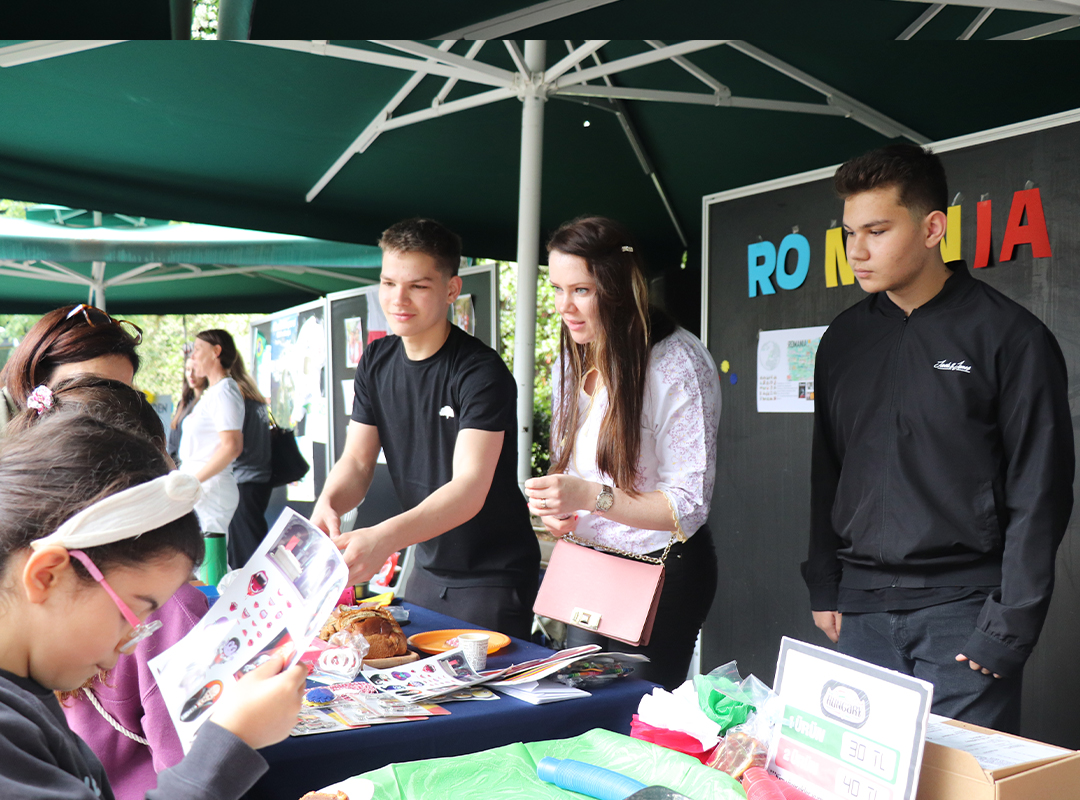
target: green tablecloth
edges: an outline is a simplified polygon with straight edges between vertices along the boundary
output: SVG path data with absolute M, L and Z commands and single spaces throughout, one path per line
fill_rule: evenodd
M 524 744 L 518 743 L 468 755 L 389 765 L 362 775 L 376 785 L 374 800 L 431 800 L 441 798 L 489 800 L 547 798 L 563 800 L 583 797 L 540 781 L 536 773 L 536 765 L 542 757 L 569 758 L 604 767 L 636 779 L 647 785 L 662 785 L 682 793 L 693 800 L 742 800 L 745 796 L 741 786 L 726 774 L 703 765 L 696 759 L 656 745 L 600 729 L 595 729 L 577 737 Z

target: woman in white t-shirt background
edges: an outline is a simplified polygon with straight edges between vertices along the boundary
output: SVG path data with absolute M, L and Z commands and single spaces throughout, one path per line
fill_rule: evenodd
M 572 626 L 567 629 L 567 647 L 596 642 L 607 650 L 645 653 L 652 661 L 637 668 L 641 676 L 672 689 L 685 681 L 698 633 L 716 593 L 717 567 L 712 535 L 707 525 L 715 478 L 716 442 L 721 400 L 717 368 L 703 343 L 650 303 L 640 252 L 625 227 L 605 217 L 585 217 L 562 225 L 548 241 L 549 275 L 555 294 L 555 308 L 562 318 L 560 353 L 552 369 L 552 467 L 549 475 L 524 482 L 531 509 L 557 538 L 569 533 L 588 546 L 655 558 L 663 557 L 668 543 L 665 580 L 649 645 L 637 648 Z
M 228 373 L 237 356 L 235 344 L 229 332 L 218 329 L 208 329 L 197 334 L 191 355 L 195 375 L 206 379 L 207 387 L 189 415 L 183 421 L 179 455 L 183 471 L 195 475 L 203 485 L 204 497 L 194 506 L 205 536 L 216 534 L 225 535 L 239 501 L 239 494 L 232 467 L 233 462 L 243 450 L 244 401 L 240 389 Z

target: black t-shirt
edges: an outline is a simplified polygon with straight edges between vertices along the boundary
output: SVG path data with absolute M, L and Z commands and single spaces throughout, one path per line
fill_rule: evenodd
M 463 428 L 505 432 L 502 448 L 488 495 L 480 512 L 467 522 L 417 546 L 416 563 L 447 586 L 490 585 L 514 586 L 524 579 L 535 579 L 539 563 L 539 548 L 531 527 L 525 500 L 517 484 L 516 386 L 512 375 L 494 350 L 453 325 L 447 340 L 437 353 L 421 361 L 409 361 L 400 337 L 388 336 L 368 344 L 355 372 L 352 420 L 377 427 L 399 502 L 404 509 L 411 509 L 453 478 L 453 456 L 458 432 Z

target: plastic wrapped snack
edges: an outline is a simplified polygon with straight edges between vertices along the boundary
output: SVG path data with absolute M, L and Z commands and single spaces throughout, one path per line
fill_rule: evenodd
M 737 779 L 748 769 L 755 767 L 764 768 L 767 762 L 767 746 L 749 734 L 738 730 L 731 730 L 724 738 L 704 763 L 709 766 L 722 771 Z
M 635 670 L 631 665 L 611 656 L 597 656 L 576 661 L 555 673 L 551 678 L 572 687 L 585 689 L 596 688 L 607 684 L 619 678 L 626 677 Z

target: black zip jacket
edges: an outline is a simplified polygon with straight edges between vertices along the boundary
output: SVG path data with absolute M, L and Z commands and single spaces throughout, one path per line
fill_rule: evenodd
M 822 337 L 816 359 L 809 560 L 802 566 L 814 611 L 836 610 L 839 585 L 853 589 L 983 586 L 991 591 L 964 654 L 999 675 L 1015 674 L 1026 661 L 1041 632 L 1053 588 L 1055 557 L 1073 507 L 1074 454 L 1066 366 L 1055 336 L 1030 311 L 971 276 L 963 262 L 952 262 L 952 273 L 937 296 L 907 316 L 884 292 L 873 294 L 838 316 Z

